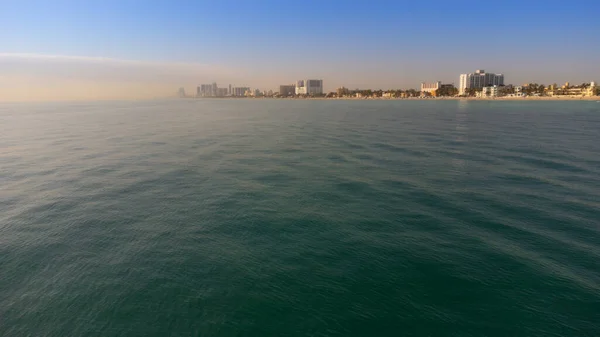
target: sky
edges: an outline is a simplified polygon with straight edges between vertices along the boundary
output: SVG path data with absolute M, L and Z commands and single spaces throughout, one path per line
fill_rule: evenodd
M 216 82 L 223 87 L 229 85 L 278 90 L 279 85 L 309 78 L 323 79 L 327 92 L 344 85 L 349 88 L 396 89 L 418 88 L 420 82 L 439 81 L 458 84 L 459 75 L 480 69 L 505 75 L 505 83 L 580 83 L 600 80 L 600 2 L 596 1 L 433 1 L 311 1 L 220 1 L 46 0 L 42 1 L 0 0 L 0 101 L 116 99 L 165 97 L 174 95 L 180 86 L 191 94 L 199 84 Z

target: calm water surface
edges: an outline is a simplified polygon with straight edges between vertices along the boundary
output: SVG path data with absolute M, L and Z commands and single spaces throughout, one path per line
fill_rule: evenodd
M 218 100 L 178 100 L 174 101 L 29 104 L 0 104 L 0 336 L 596 336 L 600 336 L 600 102 L 334 101 Z

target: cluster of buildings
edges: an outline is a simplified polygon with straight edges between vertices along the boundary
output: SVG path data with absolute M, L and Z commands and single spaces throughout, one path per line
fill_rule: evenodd
M 275 93 L 271 90 L 262 91 L 258 89 L 253 90 L 249 87 L 236 87 L 231 85 L 231 84 L 224 88 L 218 87 L 217 83 L 207 84 L 202 84 L 197 87 L 196 97 L 272 97 L 276 96 L 280 97 L 299 96 L 318 96 L 323 95 L 323 80 L 309 79 L 297 81 L 295 84 L 287 85 L 281 85 L 279 93 Z M 185 92 L 182 87 L 177 94 L 181 97 L 185 97 Z
M 425 83 L 421 83 L 421 96 L 472 96 L 484 98 L 505 97 L 544 96 L 594 96 L 600 93 L 600 88 L 596 86 L 595 82 L 585 83 L 578 86 L 570 86 L 568 82 L 564 85 L 559 87 L 555 84 L 548 87 L 536 84 L 526 84 L 522 86 L 505 85 L 504 75 L 497 73 L 488 73 L 483 70 L 477 70 L 473 73 L 461 74 L 459 78 L 459 87 L 454 89 L 452 84 L 442 84 L 441 82 Z
M 278 96 L 282 97 L 303 96 L 322 96 L 324 93 L 323 84 L 323 80 L 319 79 L 307 79 L 303 80 L 299 80 L 294 84 L 284 85 L 280 85 L 279 89 Z
M 251 96 L 256 94 L 256 92 L 251 90 L 249 87 L 234 87 L 229 83 L 228 87 L 222 88 L 218 87 L 217 83 L 210 84 L 203 84 L 197 87 L 196 97 L 240 97 Z
M 403 91 L 404 90 L 386 90 L 388 91 L 378 90 L 374 91 L 370 90 L 362 90 L 358 89 L 354 90 L 350 90 L 344 87 L 339 87 L 335 93 L 330 93 L 325 97 L 338 98 L 362 98 L 366 99 L 371 98 L 403 98 L 420 97 L 420 92 L 416 90 L 411 89 Z
M 467 96 L 478 93 L 484 93 L 492 97 L 499 93 L 498 88 L 504 86 L 504 74 L 487 73 L 483 70 L 477 70 L 473 73 L 461 74 L 459 78 L 459 85 L 457 89 L 453 84 L 443 84 L 439 81 L 431 83 L 422 82 L 420 90 L 421 96 L 425 97 L 448 96 Z
M 421 85 L 420 95 L 426 97 L 449 96 L 454 96 L 458 93 L 454 85 L 455 84 L 442 84 L 440 80 L 436 82 L 430 83 L 423 82 Z
M 573 86 L 567 81 L 563 86 L 558 87 L 556 84 L 551 85 L 547 88 L 544 87 L 545 95 L 550 96 L 560 96 L 564 95 L 571 96 L 595 96 L 600 94 L 600 87 L 597 86 L 595 82 L 591 82 Z

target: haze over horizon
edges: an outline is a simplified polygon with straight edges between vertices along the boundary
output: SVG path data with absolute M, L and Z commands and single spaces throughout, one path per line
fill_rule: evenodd
M 417 88 L 421 81 L 458 82 L 459 74 L 481 69 L 505 74 L 506 82 L 514 84 L 534 82 L 547 84 L 569 82 L 578 83 L 600 80 L 600 45 L 598 40 L 600 3 L 582 0 L 575 5 L 563 2 L 524 3 L 513 1 L 486 3 L 477 1 L 453 2 L 395 2 L 361 3 L 307 1 L 302 4 L 267 1 L 256 3 L 236 3 L 204 1 L 148 1 L 109 1 L 80 3 L 75 1 L 11 1 L 0 4 L 0 42 L 0 101 L 26 101 L 148 98 L 172 96 L 179 86 L 193 93 L 198 84 L 213 82 L 276 90 L 280 84 L 289 84 L 301 78 L 323 78 L 326 92 L 341 86 L 352 88 L 393 89 Z

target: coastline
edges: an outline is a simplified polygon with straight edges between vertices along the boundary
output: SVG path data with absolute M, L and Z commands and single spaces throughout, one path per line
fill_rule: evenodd
M 399 98 L 377 97 L 362 98 L 352 97 L 337 97 L 333 98 L 319 97 L 199 97 L 185 97 L 189 99 L 254 99 L 285 100 L 385 100 L 398 101 L 407 100 L 412 101 L 416 100 L 429 101 L 452 100 L 477 101 L 600 101 L 600 96 L 535 96 L 529 96 L 525 97 L 487 97 L 485 98 L 475 97 L 417 97 Z

